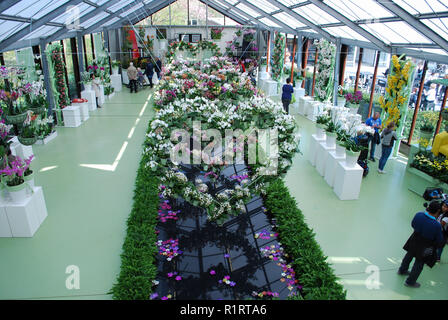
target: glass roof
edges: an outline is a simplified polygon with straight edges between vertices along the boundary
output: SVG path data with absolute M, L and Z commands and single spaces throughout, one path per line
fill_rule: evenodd
M 401 18 L 398 12 L 394 12 L 385 2 L 374 0 L 318 0 L 322 3 L 305 0 L 206 0 L 210 7 L 227 11 L 230 16 L 253 25 L 264 24 L 267 28 L 287 32 L 297 28 L 298 32 L 315 33 L 317 37 L 330 35 L 353 46 L 353 41 L 372 42 L 371 48 L 380 47 L 389 51 L 394 47 L 442 55 L 448 62 L 448 0 L 387 0 L 395 5 L 401 7 L 429 29 L 419 28 Z M 106 26 L 113 28 L 120 26 L 119 22 L 130 23 L 147 18 L 152 12 L 143 5 L 155 3 L 158 9 L 170 0 L 88 0 L 20 0 L 6 7 L 0 14 L 0 52 L 18 48 L 24 39 L 28 45 L 39 43 L 39 39 L 45 38 L 58 40 L 73 36 L 73 32 L 61 26 L 69 21 L 73 13 L 78 11 L 81 22 L 81 33 L 93 26 L 89 31 L 99 32 L 101 27 Z M 325 5 L 330 7 L 363 29 L 353 29 L 346 21 L 325 10 Z M 305 24 L 298 19 L 297 14 L 310 22 Z M 75 6 L 76 10 L 66 11 L 68 6 Z M 285 24 L 291 28 L 285 30 Z

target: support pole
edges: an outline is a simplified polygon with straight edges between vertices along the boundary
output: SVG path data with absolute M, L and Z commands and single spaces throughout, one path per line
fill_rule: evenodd
M 436 130 L 434 135 L 434 139 L 435 137 L 440 131 L 442 120 L 442 112 L 444 109 L 446 105 L 448 94 L 448 86 L 446 86 L 446 87 L 443 100 L 441 106 L 441 108 L 439 114 L 439 118 L 437 123 Z
M 70 38 L 71 48 L 71 57 L 72 57 L 74 73 L 77 91 L 77 95 L 79 99 L 81 96 L 81 85 L 80 80 L 81 82 L 80 71 L 79 62 L 78 60 L 76 38 Z
M 47 95 L 46 99 L 49 104 L 49 108 L 47 112 L 48 116 L 52 115 L 54 107 L 54 93 L 50 84 L 50 75 L 47 58 L 46 51 L 46 45 L 45 41 L 40 43 L 40 48 L 42 65 L 42 69 L 44 77 L 44 81 L 45 87 L 47 91 Z
M 85 57 L 84 43 L 83 39 L 85 38 L 79 33 L 78 32 L 77 39 L 77 45 L 78 43 L 77 52 L 77 57 L 79 64 L 79 71 L 80 73 L 84 71 L 86 71 L 86 66 L 84 66 L 84 62 L 83 58 Z M 83 88 L 84 90 L 84 85 Z
M 297 37 L 296 35 L 294 36 L 293 45 L 292 61 L 291 68 L 291 74 L 290 78 L 292 83 L 294 83 L 294 66 L 295 58 L 297 43 Z
M 342 45 L 341 38 L 337 38 L 336 45 L 336 54 L 334 74 L 333 91 L 333 104 L 337 106 L 338 93 L 338 89 L 340 73 L 340 65 L 342 50 Z
M 304 81 L 302 83 L 302 88 L 305 88 L 306 80 L 306 69 L 308 60 L 309 48 L 309 44 L 310 40 L 306 37 L 304 37 L 303 40 L 304 47 L 305 47 L 302 53 L 302 65 Z
M 372 81 L 370 98 L 369 105 L 368 113 L 367 118 L 371 117 L 373 104 L 373 100 L 376 86 L 377 75 L 381 52 L 379 51 L 377 51 L 374 73 Z
M 272 32 L 268 31 L 267 52 L 267 63 L 266 72 L 269 72 L 270 58 L 270 51 L 271 37 L 271 33 Z
M 339 73 L 339 85 L 342 86 L 344 85 L 345 74 L 346 68 L 346 64 L 347 60 L 348 52 L 349 47 L 347 45 L 343 44 L 342 43 L 341 50 L 340 66 Z M 342 89 L 340 93 L 342 94 Z
M 428 62 L 426 59 L 425 61 L 422 76 L 419 87 L 419 91 L 416 104 L 415 107 L 409 135 L 408 140 L 408 144 L 410 145 L 412 140 L 413 132 L 414 134 L 415 125 L 421 101 L 421 99 L 424 87 L 425 76 L 427 71 L 428 66 Z
M 315 85 L 316 75 L 317 69 L 318 55 L 319 51 L 317 47 L 316 46 L 315 58 L 313 70 L 313 76 L 312 85 L 311 96 L 314 97 Z
M 354 90 L 354 92 L 356 92 L 358 88 L 360 74 L 362 61 L 363 57 L 363 48 L 360 48 L 358 60 L 358 64 L 356 76 Z

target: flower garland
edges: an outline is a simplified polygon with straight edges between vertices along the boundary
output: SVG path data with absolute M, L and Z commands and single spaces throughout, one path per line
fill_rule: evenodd
M 403 56 L 399 57 L 393 54 L 391 61 L 391 71 L 388 77 L 388 82 L 385 96 L 381 96 L 379 100 L 380 106 L 386 113 L 386 118 L 383 122 L 383 127 L 385 127 L 392 121 L 398 126 L 400 126 L 402 115 L 407 113 L 407 109 L 413 76 L 415 65 L 411 60 L 403 60 Z
M 277 81 L 281 79 L 283 68 L 285 56 L 285 45 L 286 39 L 284 35 L 278 32 L 275 32 L 274 49 L 273 55 L 272 57 L 273 61 L 272 66 L 272 78 Z
M 206 40 L 202 40 L 195 44 L 189 43 L 190 42 L 178 41 L 174 42 L 169 45 L 166 55 L 166 61 L 168 64 L 174 61 L 176 53 L 179 51 L 187 51 L 194 57 L 196 57 L 200 50 L 210 50 L 213 56 L 222 56 L 218 46 L 214 43 Z
M 151 130 L 147 135 L 145 154 L 148 160 L 147 167 L 162 173 L 161 183 L 159 190 L 165 199 L 177 194 L 194 205 L 204 207 L 207 211 L 211 220 L 223 221 L 229 215 L 237 215 L 245 210 L 244 204 L 255 194 L 263 193 L 264 185 L 278 176 L 264 174 L 265 167 L 258 165 L 253 165 L 247 177 L 234 177 L 235 186 L 214 196 L 207 192 L 207 184 L 203 181 L 191 182 L 170 159 L 170 152 L 175 148 L 171 138 L 171 129 L 182 128 L 192 133 L 192 121 L 200 121 L 202 125 L 201 131 L 210 128 L 218 129 L 224 138 L 226 129 L 240 129 L 244 132 L 253 127 L 278 130 L 278 160 L 277 171 L 280 175 L 285 174 L 292 162 L 292 158 L 298 150 L 298 142 L 295 135 L 297 128 L 293 117 L 283 112 L 281 106 L 259 94 L 246 74 L 241 74 L 236 66 L 224 57 L 214 57 L 206 64 L 177 61 L 168 66 L 159 85 L 159 89 L 154 94 L 154 102 L 157 112 L 151 124 Z M 226 164 L 222 158 L 208 158 L 207 164 L 203 163 L 199 166 L 207 179 L 215 179 L 221 176 L 220 172 Z M 274 158 L 264 165 L 269 168 Z M 184 149 L 190 157 L 195 154 Z M 208 144 L 202 141 L 202 149 Z M 207 156 L 202 153 L 202 159 Z
M 61 109 L 70 104 L 67 85 L 65 77 L 65 65 L 62 54 L 62 48 L 61 44 L 57 43 L 50 44 L 47 49 L 47 52 L 49 52 L 52 63 L 53 69 L 52 68 L 56 90 L 55 95 L 57 96 L 55 101 L 56 107 Z
M 319 40 L 315 40 L 314 44 L 319 52 L 318 51 L 317 71 L 315 88 L 316 96 L 315 98 L 320 101 L 325 102 L 331 101 L 333 94 L 334 73 L 336 52 L 336 46 L 332 43 L 324 39 Z

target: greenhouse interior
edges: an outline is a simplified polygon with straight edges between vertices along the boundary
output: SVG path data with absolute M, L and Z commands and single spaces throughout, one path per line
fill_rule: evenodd
M 0 158 L 0 300 L 448 300 L 448 250 L 443 250 L 448 238 L 448 0 L 349 0 L 0 0 Z

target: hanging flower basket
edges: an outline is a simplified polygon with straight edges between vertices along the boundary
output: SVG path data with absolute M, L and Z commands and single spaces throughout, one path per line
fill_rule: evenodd
M 19 142 L 23 145 L 25 145 L 29 146 L 35 144 L 36 140 L 37 142 L 38 137 L 36 136 L 35 136 L 31 138 L 26 138 L 19 136 L 18 137 Z
M 27 114 L 26 112 L 21 114 L 15 115 L 6 115 L 5 117 L 7 124 L 21 124 L 25 121 Z

